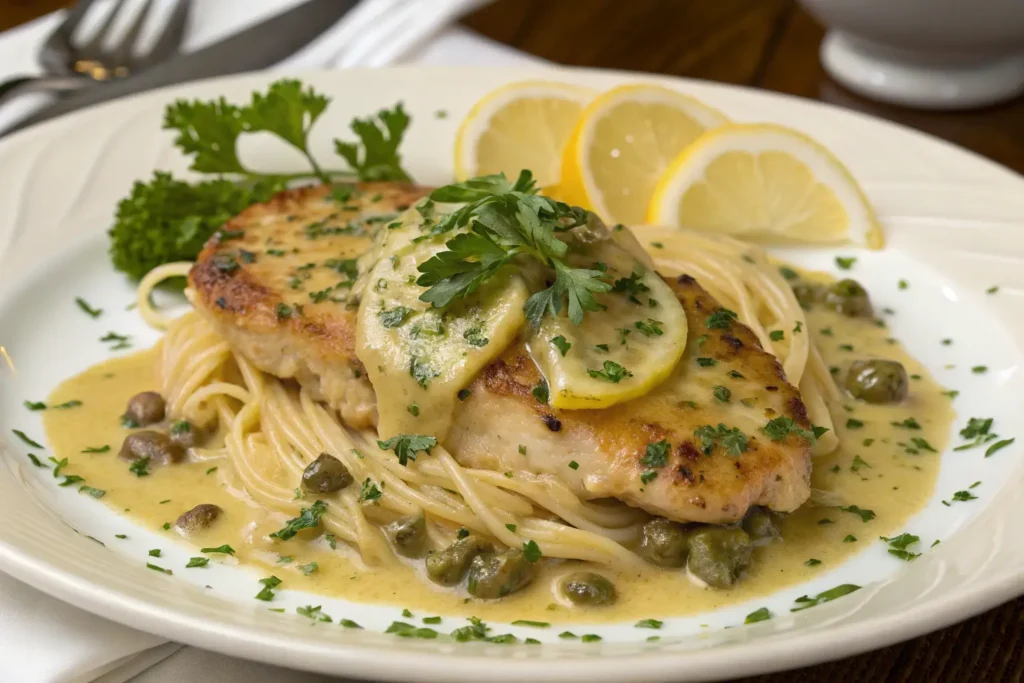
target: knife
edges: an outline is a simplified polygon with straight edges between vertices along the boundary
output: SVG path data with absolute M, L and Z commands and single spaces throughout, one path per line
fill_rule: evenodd
M 333 25 L 357 4 L 359 0 L 308 0 L 304 4 L 274 16 L 203 49 L 176 57 L 126 78 L 82 89 L 27 117 L 0 133 L 0 138 L 15 131 L 82 108 L 153 89 L 199 79 L 262 69 L 281 61 L 309 43 Z

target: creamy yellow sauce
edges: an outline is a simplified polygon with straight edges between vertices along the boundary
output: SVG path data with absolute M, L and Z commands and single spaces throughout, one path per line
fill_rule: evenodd
M 84 477 L 87 485 L 107 491 L 100 502 L 157 531 L 199 503 L 215 503 L 225 511 L 211 529 L 182 542 L 201 547 L 231 544 L 238 562 L 254 567 L 253 594 L 261 587 L 255 580 L 273 574 L 284 580 L 280 588 L 303 590 L 364 602 L 394 605 L 433 614 L 476 616 L 488 620 L 613 621 L 694 614 L 755 598 L 812 578 L 835 567 L 882 536 L 898 534 L 907 520 L 931 497 L 941 461 L 937 452 L 905 452 L 911 437 L 923 438 L 938 452 L 943 451 L 954 415 L 948 398 L 923 367 L 898 344 L 888 341 L 889 331 L 872 323 L 816 309 L 808 314 L 808 325 L 828 365 L 840 368 L 858 358 L 881 357 L 901 361 L 912 378 L 908 401 L 896 407 L 873 406 L 850 400 L 832 416 L 842 444 L 836 452 L 814 459 L 813 488 L 831 492 L 843 504 L 873 510 L 876 518 L 864 523 L 858 515 L 809 503 L 784 521 L 781 542 L 757 549 L 747 575 L 730 591 L 703 590 L 689 582 L 682 571 L 653 568 L 627 574 L 596 568 L 614 581 L 620 596 L 614 607 L 574 609 L 559 605 L 551 588 L 557 576 L 584 567 L 579 561 L 550 564 L 530 587 L 501 601 L 468 600 L 462 592 L 439 590 L 410 566 L 364 569 L 339 542 L 337 551 L 301 538 L 274 543 L 265 536 L 282 525 L 240 490 L 226 461 L 208 460 L 151 468 L 149 477 L 136 477 L 116 454 L 127 432 L 118 422 L 129 398 L 140 391 L 156 389 L 152 374 L 155 356 L 151 350 L 108 361 L 62 383 L 49 398 L 51 404 L 80 399 L 80 408 L 47 412 L 44 416 L 47 436 L 57 457 L 70 460 L 63 473 Z M 891 425 L 913 416 L 922 428 L 913 431 Z M 298 567 L 316 561 L 318 571 L 306 577 Z M 110 445 L 109 453 L 86 454 L 82 450 Z M 863 421 L 863 428 L 846 428 L 848 418 Z M 294 558 L 288 563 L 278 563 L 279 553 Z M 173 527 L 161 533 L 178 538 Z M 854 351 L 843 350 L 842 343 L 854 346 Z M 823 328 L 831 328 L 832 336 L 822 335 Z M 811 558 L 821 564 L 806 566 Z M 865 464 L 854 465 L 855 455 Z

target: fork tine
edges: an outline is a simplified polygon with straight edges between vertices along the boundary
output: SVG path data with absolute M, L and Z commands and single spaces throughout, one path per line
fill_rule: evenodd
M 111 65 L 115 70 L 128 67 L 141 30 L 154 4 L 154 0 L 146 0 L 142 9 L 137 14 L 135 19 L 111 54 Z
M 174 54 L 182 43 L 190 12 L 192 0 L 178 0 L 176 5 L 161 34 L 145 58 L 145 63 L 150 64 L 162 60 Z
M 51 33 L 40 47 L 39 54 L 40 61 L 46 70 L 53 73 L 71 73 L 67 65 L 72 48 L 71 38 L 96 0 L 79 0 L 73 7 L 69 9 L 63 22 Z
M 93 59 L 102 54 L 103 45 L 117 17 L 131 0 L 117 0 L 114 7 L 107 16 L 103 24 L 92 39 L 81 48 L 82 57 L 86 59 Z

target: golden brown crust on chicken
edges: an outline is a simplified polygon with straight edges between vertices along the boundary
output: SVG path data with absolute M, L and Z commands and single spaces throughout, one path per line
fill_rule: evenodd
M 357 427 L 372 426 L 376 420 L 375 398 L 355 353 L 356 309 L 346 299 L 355 277 L 355 259 L 368 249 L 372 227 L 395 217 L 428 191 L 408 184 L 383 182 L 358 184 L 348 199 L 333 193 L 329 186 L 304 187 L 280 193 L 266 203 L 254 205 L 228 222 L 205 246 L 188 278 L 195 304 L 235 349 L 264 371 L 283 378 L 294 378 L 340 411 L 348 423 Z
M 795 431 L 776 442 L 762 431 L 768 421 L 781 416 L 790 418 L 797 429 L 809 430 L 806 411 L 797 389 L 788 384 L 778 360 L 764 351 L 752 330 L 734 320 L 721 317 L 709 327 L 709 317 L 722 307 L 690 277 L 685 275 L 670 284 L 686 311 L 690 333 L 687 349 L 673 376 L 643 397 L 602 410 L 557 411 L 538 401 L 531 391 L 542 379 L 523 345 L 514 346 L 478 377 L 461 409 L 448 444 L 463 465 L 492 469 L 511 468 L 519 451 L 510 441 L 524 443 L 526 468 L 568 481 L 584 498 L 614 497 L 653 513 L 680 521 L 724 523 L 740 520 L 751 505 L 764 505 L 779 511 L 792 511 L 808 499 L 811 467 L 808 439 Z M 710 445 L 697 434 L 703 428 L 737 430 L 746 438 L 745 450 L 738 452 L 738 442 L 713 439 Z M 664 466 L 648 456 L 648 445 L 668 442 Z

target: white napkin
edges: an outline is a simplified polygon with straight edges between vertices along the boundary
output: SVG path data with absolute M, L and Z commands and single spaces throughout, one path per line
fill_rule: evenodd
M 187 681 L 229 683 L 322 683 L 333 679 L 240 660 L 181 645 L 113 623 L 60 602 L 0 573 L 0 683 L 177 683 Z M 354 25 L 391 0 L 367 0 L 309 46 L 273 68 L 278 71 L 331 66 L 382 65 L 388 61 L 440 65 L 506 66 L 544 62 L 459 28 L 444 28 L 443 22 L 488 0 L 418 0 L 422 4 L 430 3 L 430 15 L 408 13 L 404 24 L 420 30 L 407 30 L 389 38 L 387 51 L 376 49 L 368 28 L 361 30 L 359 43 L 348 42 Z M 194 3 L 191 27 L 182 49 L 195 50 L 298 3 L 303 0 L 206 0 Z M 55 13 L 0 35 L 0 79 L 39 72 L 35 57 L 38 46 L 62 19 L 61 13 Z M 0 112 L 0 129 L 46 102 L 46 97 L 27 97 Z M 386 28 L 382 21 L 372 21 L 371 28 L 379 32 Z M 401 17 L 390 20 L 400 25 Z

